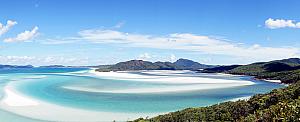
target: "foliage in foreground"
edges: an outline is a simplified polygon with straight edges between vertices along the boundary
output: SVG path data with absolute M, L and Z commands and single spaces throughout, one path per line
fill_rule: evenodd
M 289 58 L 291 59 L 286 59 L 267 62 L 263 62 L 246 65 L 240 66 L 242 65 L 222 66 L 213 68 L 209 68 L 202 71 L 209 73 L 220 72 L 234 74 L 238 74 L 255 76 L 257 78 L 271 79 L 276 80 L 280 80 L 284 83 L 291 83 L 289 87 L 278 89 L 273 90 L 269 93 L 265 94 L 259 94 L 252 97 L 248 101 L 242 100 L 234 102 L 226 102 L 206 107 L 192 108 L 188 108 L 180 111 L 174 112 L 167 114 L 158 116 L 153 118 L 147 119 L 139 118 L 133 122 L 189 122 L 212 121 L 227 121 L 250 122 L 278 122 L 300 122 L 300 59 L 296 58 Z
M 247 101 L 241 100 L 234 102 L 226 102 L 218 104 L 212 106 L 195 108 L 188 108 L 180 111 L 174 112 L 167 114 L 158 116 L 153 118 L 147 119 L 139 118 L 133 122 L 189 122 L 212 121 L 228 121 L 251 122 L 256 121 L 260 122 L 283 121 L 289 122 L 291 121 L 295 122 L 300 121 L 300 82 L 291 85 L 285 88 L 276 89 L 267 94 L 259 94 L 254 96 Z

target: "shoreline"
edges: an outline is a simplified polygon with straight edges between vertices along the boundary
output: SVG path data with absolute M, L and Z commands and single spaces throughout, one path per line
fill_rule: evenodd
M 260 79 L 267 82 L 277 83 L 282 84 L 284 84 L 280 81 L 282 80 L 272 80 L 264 79 Z
M 166 87 L 150 88 L 137 88 L 131 89 L 113 90 L 101 90 L 94 88 L 86 88 L 82 87 L 70 86 L 63 87 L 63 88 L 71 90 L 87 92 L 91 92 L 108 93 L 163 93 L 178 92 L 182 92 L 197 91 L 213 89 L 225 88 L 241 86 L 245 86 L 244 85 L 236 84 L 201 84 L 197 85 L 197 84 L 195 85 L 191 85 L 173 86 Z
M 169 84 L 173 86 L 165 86 L 139 88 L 118 89 L 116 90 L 101 90 L 94 88 L 85 87 L 77 86 L 70 86 L 64 87 L 64 88 L 72 90 L 88 92 L 92 92 L 115 93 L 151 93 L 174 92 L 181 92 L 192 91 L 203 90 L 214 89 L 234 87 L 241 86 L 251 85 L 255 84 L 254 82 L 245 80 L 239 80 L 221 79 L 198 77 L 197 75 L 193 75 L 187 74 L 189 76 L 187 77 L 183 74 L 178 75 L 162 76 L 157 76 L 147 75 L 148 74 L 161 74 L 159 73 L 165 74 L 180 73 L 191 72 L 189 71 L 164 71 L 166 70 L 158 71 L 146 71 L 144 70 L 139 72 L 141 72 L 145 74 L 145 75 L 141 74 L 135 74 L 130 71 L 112 72 L 98 72 L 92 69 L 89 73 L 97 77 L 106 79 L 125 80 L 129 80 L 139 82 L 144 82 L 161 84 Z
M 129 80 L 136 80 L 138 76 L 138 78 L 145 78 L 141 81 L 151 81 L 146 79 L 151 79 L 149 76 L 147 77 L 137 74 L 130 74 L 130 72 L 139 72 L 149 74 L 153 74 L 153 75 L 157 74 L 161 74 L 168 75 L 174 73 L 181 73 L 188 72 L 192 72 L 194 71 L 186 70 L 144 70 L 126 71 L 116 71 L 104 72 L 100 72 L 96 71 L 96 68 L 89 68 L 91 69 L 87 72 L 93 74 L 99 77 L 105 78 L 110 77 L 109 79 Z M 249 76 L 254 78 L 252 79 L 264 81 L 266 82 L 277 83 L 284 84 L 279 80 L 273 80 L 265 79 L 255 78 L 255 76 L 246 75 L 242 75 L 225 73 L 204 73 L 207 74 L 213 74 L 225 76 Z M 162 78 L 166 76 L 164 76 L 152 76 L 152 78 Z M 175 75 L 171 75 L 174 76 L 181 76 L 181 74 L 177 74 Z M 179 83 L 183 83 L 181 82 L 176 82 Z M 168 73 L 171 72 L 173 73 Z M 126 72 L 126 77 L 125 75 Z M 156 80 L 151 80 L 154 81 Z M 196 72 L 195 74 L 197 74 Z M 211 81 L 210 83 L 212 83 Z
M 94 70 L 90 70 L 89 73 L 94 74 L 96 77 L 109 79 L 126 80 L 130 80 L 144 82 L 162 83 L 177 84 L 183 84 L 202 83 L 211 84 L 230 83 L 234 83 L 244 85 L 250 85 L 255 84 L 251 81 L 241 80 L 236 80 L 218 79 L 211 78 L 195 77 L 198 75 L 186 77 L 176 76 L 149 76 L 137 74 L 133 74 L 127 71 L 127 72 L 122 71 L 120 72 L 98 72 Z M 144 74 L 147 71 L 143 71 Z M 201 80 L 203 81 L 198 81 Z
M 250 99 L 252 96 L 242 96 L 244 97 L 240 97 L 227 100 L 230 101 L 232 101 L 233 102 L 241 100 L 246 100 L 246 101 Z
M 138 114 L 134 113 L 123 113 L 113 112 L 95 111 L 76 108 L 62 106 L 47 102 L 36 99 L 26 95 L 22 94 L 17 91 L 11 86 L 5 86 L 4 89 L 5 91 L 5 95 L 3 99 L 1 99 L 0 104 L 0 108 L 6 111 L 14 113 L 14 114 L 28 118 L 46 121 L 101 121 L 124 121 L 131 120 L 142 117 L 146 117 L 149 116 L 149 117 L 158 115 L 164 113 L 142 113 Z M 24 104 L 22 100 L 27 100 L 26 104 L 25 102 Z
M 234 76 L 250 76 L 254 78 L 252 79 L 259 80 L 267 82 L 276 83 L 285 84 L 280 81 L 282 80 L 275 80 L 265 79 L 261 78 L 263 79 L 259 78 L 254 77 L 256 76 L 246 75 L 239 75 L 235 74 L 221 73 L 215 73 L 218 74 L 223 75 L 227 75 L 231 76 L 229 75 Z

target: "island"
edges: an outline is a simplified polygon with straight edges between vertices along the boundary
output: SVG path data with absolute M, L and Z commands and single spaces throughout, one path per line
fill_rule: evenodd
M 194 70 L 192 71 L 203 69 L 216 67 L 213 65 L 209 65 L 201 64 L 197 62 L 190 60 L 180 58 L 182 59 L 178 59 L 176 62 L 170 63 L 172 62 L 160 62 L 162 61 L 154 62 L 154 63 L 149 61 L 137 60 L 132 60 L 124 62 L 122 62 L 112 65 L 105 65 L 97 67 L 96 71 L 102 72 L 115 71 L 122 71 L 141 70 Z

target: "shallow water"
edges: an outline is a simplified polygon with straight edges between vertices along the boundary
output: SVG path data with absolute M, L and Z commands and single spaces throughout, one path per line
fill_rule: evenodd
M 151 88 L 158 89 L 168 87 L 180 86 L 176 84 L 147 82 L 143 82 L 127 80 L 121 80 L 98 77 L 85 71 L 89 69 L 79 68 L 34 68 L 32 69 L 20 69 L 16 70 L 0 71 L 0 94 L 2 99 L 4 94 L 3 89 L 4 86 L 9 83 L 14 86 L 17 91 L 25 95 L 51 103 L 63 106 L 95 111 L 133 113 L 163 113 L 178 110 L 189 107 L 205 106 L 230 100 L 236 98 L 254 95 L 255 94 L 268 92 L 273 89 L 283 87 L 285 86 L 275 83 L 271 83 L 263 81 L 254 80 L 247 76 L 228 76 L 217 74 L 198 74 L 191 72 L 168 74 L 170 77 L 179 75 L 186 77 L 197 77 L 221 79 L 225 79 L 247 81 L 252 80 L 255 84 L 253 85 L 205 90 L 183 91 L 173 92 L 145 93 L 130 93 L 96 92 L 79 91 L 77 90 L 67 89 L 64 87 L 78 87 L 96 89 L 104 91 L 109 91 L 129 89 L 140 88 Z M 16 120 L 31 121 L 30 119 L 23 117 L 4 111 L 0 111 L 0 117 L 16 118 Z M 160 76 L 162 74 L 138 72 L 130 72 L 136 74 L 155 76 Z M 205 84 L 188 84 L 179 84 L 181 86 L 198 85 L 200 87 Z

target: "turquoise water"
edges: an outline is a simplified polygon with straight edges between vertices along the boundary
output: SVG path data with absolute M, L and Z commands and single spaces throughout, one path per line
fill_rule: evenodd
M 254 85 L 208 90 L 203 90 L 184 92 L 173 92 L 151 93 L 118 93 L 96 92 L 91 92 L 72 90 L 64 88 L 66 86 L 73 86 L 82 87 L 105 90 L 106 91 L 122 89 L 139 88 L 158 88 L 175 85 L 173 84 L 160 83 L 144 82 L 125 80 L 116 80 L 97 77 L 84 72 L 76 72 L 79 71 L 85 71 L 85 68 L 34 68 L 30 69 L 2 70 L 0 72 L 0 94 L 3 98 L 3 88 L 6 84 L 11 82 L 20 93 L 45 101 L 63 106 L 83 109 L 95 111 L 118 112 L 133 113 L 159 113 L 179 110 L 184 108 L 191 107 L 206 106 L 236 98 L 253 95 L 255 94 L 268 92 L 273 89 L 283 87 L 283 85 L 255 80 L 250 77 L 244 76 L 237 76 L 231 77 L 213 74 L 197 74 L 197 77 L 213 78 L 220 79 L 250 80 L 256 83 Z M 23 119 L 29 121 L 30 119 L 13 114 L 5 111 L 0 111 L 0 118 L 5 117 Z M 133 72 L 136 74 L 151 75 L 157 75 L 155 74 L 145 74 L 137 72 Z M 194 75 L 186 73 L 185 76 Z M 191 85 L 189 84 L 180 84 L 183 85 Z

